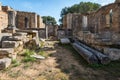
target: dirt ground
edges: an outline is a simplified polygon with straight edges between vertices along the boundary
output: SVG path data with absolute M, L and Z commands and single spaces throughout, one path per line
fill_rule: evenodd
M 49 41 L 45 43 L 47 44 L 46 45 L 44 49 L 43 47 L 43 49 L 48 56 L 45 60 L 38 60 L 34 62 L 26 62 L 26 63 L 21 61 L 22 56 L 18 56 L 17 59 L 20 63 L 20 65 L 15 67 L 12 66 L 12 65 L 7 69 L 0 71 L 0 80 L 120 80 L 120 64 L 116 64 L 119 63 L 120 63 L 120 61 L 116 62 L 114 62 L 106 66 L 102 65 L 90 65 L 75 51 L 74 50 L 70 45 L 61 45 L 57 43 L 55 42 L 57 41 Z

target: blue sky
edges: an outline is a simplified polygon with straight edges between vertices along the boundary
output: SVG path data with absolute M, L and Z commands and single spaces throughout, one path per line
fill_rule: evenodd
M 49 16 L 47 15 L 55 17 L 57 21 L 57 23 L 60 17 L 60 13 L 62 9 L 62 8 L 70 6 L 76 4 L 80 3 L 81 1 L 86 2 L 90 1 L 93 2 L 98 3 L 102 5 L 108 4 L 113 2 L 116 0 L 0 0 L 1 3 L 2 1 L 2 5 L 7 5 L 12 7 L 13 9 L 21 11 L 36 12 L 36 13 L 41 15 L 42 16 Z

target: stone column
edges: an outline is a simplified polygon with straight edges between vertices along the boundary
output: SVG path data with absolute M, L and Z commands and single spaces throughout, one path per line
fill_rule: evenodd
M 83 16 L 82 20 L 82 24 L 83 30 L 86 30 L 88 25 L 88 20 L 87 16 Z
M 11 26 L 15 27 L 15 22 L 16 12 L 14 11 L 8 11 L 8 25 Z
M 46 39 L 48 39 L 48 26 L 49 25 L 45 24 L 45 29 L 46 35 Z

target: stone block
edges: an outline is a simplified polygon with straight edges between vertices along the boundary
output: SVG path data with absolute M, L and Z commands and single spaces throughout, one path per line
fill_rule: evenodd
M 10 38 L 9 36 L 7 40 L 12 41 L 22 41 L 23 37 L 17 36 L 10 36 Z
M 14 54 L 14 49 L 12 48 L 0 48 L 0 58 L 8 57 L 10 55 Z
M 109 58 L 114 61 L 115 60 L 119 60 L 120 58 L 120 49 L 110 48 L 104 48 L 104 52 L 107 56 L 108 55 Z
M 19 46 L 19 42 L 17 41 L 3 41 L 2 44 L 2 48 L 15 48 Z
M 40 43 L 36 38 L 35 36 L 34 38 L 30 40 L 26 43 L 25 43 L 24 47 L 26 48 L 33 49 L 39 48 L 40 44 Z
M 4 59 L 0 59 L 0 70 L 4 69 L 10 66 L 11 62 L 11 59 L 9 58 L 2 58 Z
M 8 37 L 13 35 L 10 33 L 0 33 L 0 48 L 2 44 L 2 40 L 3 41 L 7 40 Z
M 71 41 L 67 38 L 63 38 L 59 40 L 61 41 L 60 42 L 63 44 L 69 44 L 70 42 Z

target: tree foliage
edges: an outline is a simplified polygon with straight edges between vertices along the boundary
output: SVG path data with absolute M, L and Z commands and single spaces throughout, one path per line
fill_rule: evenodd
M 61 10 L 61 15 L 60 13 L 61 19 L 59 20 L 61 23 L 64 16 L 65 15 L 69 13 L 81 13 L 82 14 L 94 11 L 98 10 L 101 6 L 100 4 L 89 2 L 81 2 L 78 4 L 76 4 L 70 7 L 66 7 Z
M 51 24 L 55 25 L 56 23 L 56 21 L 54 17 L 48 16 L 42 16 L 43 22 L 43 23 L 47 24 Z

